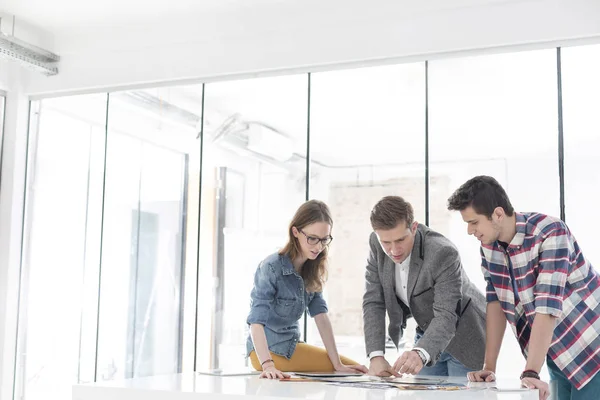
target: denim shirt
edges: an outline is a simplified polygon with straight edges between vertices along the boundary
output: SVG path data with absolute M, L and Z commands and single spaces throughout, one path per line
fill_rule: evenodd
M 270 352 L 290 359 L 300 338 L 299 321 L 307 307 L 311 317 L 329 311 L 321 292 L 307 292 L 302 277 L 296 273 L 289 256 L 276 253 L 269 256 L 261 262 L 255 273 L 254 286 L 251 292 L 251 305 L 246 324 L 260 324 L 264 326 L 265 334 Z M 246 344 L 248 356 L 254 348 L 250 334 Z

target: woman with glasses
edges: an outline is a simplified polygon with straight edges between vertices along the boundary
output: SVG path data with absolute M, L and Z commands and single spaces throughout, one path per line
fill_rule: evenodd
M 251 293 L 251 308 L 247 321 L 250 326 L 250 334 L 247 340 L 247 353 L 254 368 L 258 371 L 262 371 L 260 377 L 273 379 L 288 377 L 282 372 L 328 372 L 337 371 L 349 373 L 367 373 L 366 367 L 338 354 L 331 324 L 327 314 L 328 308 L 322 294 L 323 285 L 327 276 L 327 260 L 328 246 L 333 239 L 331 235 L 332 221 L 329 209 L 325 203 L 315 200 L 309 200 L 298 209 L 289 226 L 289 239 L 285 247 L 277 253 L 270 255 L 259 264 L 254 279 L 254 286 Z M 306 309 L 315 321 L 326 349 L 300 342 L 300 331 L 298 322 Z

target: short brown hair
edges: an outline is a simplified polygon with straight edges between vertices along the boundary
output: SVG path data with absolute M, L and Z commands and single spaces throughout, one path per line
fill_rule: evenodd
M 462 211 L 471 206 L 477 214 L 484 215 L 490 220 L 496 207 L 502 207 L 507 216 L 512 216 L 515 211 L 508 197 L 506 192 L 496 179 L 490 176 L 481 175 L 472 178 L 466 182 L 452 194 L 448 201 L 448 210 L 457 211 Z
M 399 196 L 385 196 L 372 208 L 370 219 L 373 230 L 387 230 L 394 229 L 400 222 L 405 222 L 407 227 L 411 226 L 414 220 L 414 213 L 412 205 Z

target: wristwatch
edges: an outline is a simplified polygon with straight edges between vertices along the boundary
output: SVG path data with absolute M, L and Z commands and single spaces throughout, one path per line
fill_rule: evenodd
M 417 349 L 412 349 L 412 351 L 416 352 L 422 360 L 423 366 L 425 366 L 427 362 L 427 359 L 425 355 L 421 350 Z

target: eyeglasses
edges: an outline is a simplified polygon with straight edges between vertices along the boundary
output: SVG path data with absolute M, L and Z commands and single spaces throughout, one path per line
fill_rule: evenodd
M 317 245 L 320 241 L 322 245 L 325 246 L 329 245 L 333 239 L 333 237 L 329 236 L 325 238 L 321 238 L 309 235 L 306 234 L 306 233 L 299 229 L 300 232 L 306 236 L 307 243 L 310 245 Z

